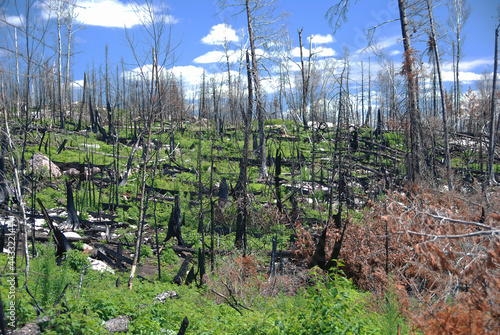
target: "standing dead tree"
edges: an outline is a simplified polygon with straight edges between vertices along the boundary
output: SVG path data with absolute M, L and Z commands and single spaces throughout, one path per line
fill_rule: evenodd
M 406 79 L 407 84 L 406 101 L 407 111 L 409 119 L 409 147 L 406 159 L 406 171 L 407 179 L 414 181 L 421 175 L 425 175 L 425 166 L 423 156 L 423 142 L 422 125 L 420 113 L 418 109 L 418 85 L 416 63 L 416 51 L 412 46 L 411 42 L 410 25 L 407 13 L 407 4 L 406 0 L 398 0 L 399 18 L 404 49 L 404 58 L 402 72 Z M 328 20 L 330 25 L 333 26 L 335 31 L 341 27 L 342 23 L 347 20 L 347 14 L 351 0 L 341 0 L 333 6 L 329 8 L 325 16 Z
M 495 40 L 494 63 L 494 67 L 492 88 L 490 117 L 489 134 L 490 138 L 489 143 L 489 153 L 488 176 L 488 181 L 491 185 L 496 183 L 494 171 L 495 145 L 495 133 L 498 132 L 499 127 L 500 123 L 500 115 L 497 121 L 496 130 L 495 129 L 495 117 L 496 95 L 497 67 L 498 69 L 498 42 L 500 26 L 500 12 L 499 15 L 499 23 L 495 30 Z
M 443 128 L 444 139 L 445 153 L 445 162 L 447 174 L 447 179 L 449 188 L 452 189 L 451 174 L 451 164 L 449 148 L 449 141 L 447 121 L 447 114 L 443 84 L 441 72 L 441 64 L 438 46 L 436 38 L 436 31 L 434 23 L 433 13 L 431 4 L 431 0 L 426 0 L 427 8 L 430 26 L 430 35 L 431 41 L 430 45 L 434 52 L 434 57 L 436 64 L 439 84 L 441 99 L 442 114 Z
M 247 27 L 251 59 L 251 72 L 253 79 L 254 91 L 259 132 L 260 175 L 260 178 L 268 178 L 267 165 L 266 140 L 264 130 L 265 107 L 262 95 L 262 89 L 259 77 L 259 65 L 263 65 L 264 59 L 257 51 L 258 48 L 269 49 L 271 45 L 277 46 L 278 42 L 282 39 L 282 35 L 285 30 L 283 26 L 284 19 L 287 15 L 285 12 L 277 13 L 278 7 L 278 0 L 218 0 L 220 8 L 225 9 L 229 7 L 235 7 L 240 10 L 237 14 L 245 12 L 246 16 Z
M 467 1 L 468 0 L 448 0 L 447 6 L 449 14 L 448 25 L 454 34 L 451 38 L 451 42 L 453 50 L 453 54 L 455 90 L 455 112 L 457 116 L 460 115 L 461 109 L 461 88 L 459 76 L 460 62 L 462 55 L 462 48 L 464 40 L 462 34 L 462 30 L 471 13 L 471 8 Z
M 126 29 L 126 36 L 134 57 L 139 67 L 138 82 L 142 87 L 141 98 L 143 102 L 143 108 L 141 108 L 141 120 L 143 124 L 143 155 L 144 161 L 140 173 L 140 197 L 139 222 L 134 257 L 129 279 L 129 289 L 133 288 L 133 281 L 138 264 L 143 237 L 143 231 L 149 195 L 147 182 L 150 178 L 152 185 L 154 180 L 154 172 L 150 172 L 147 167 L 154 154 L 150 145 L 153 125 L 156 119 L 162 115 L 161 92 L 161 74 L 164 68 L 174 62 L 174 53 L 175 47 L 171 43 L 171 34 L 172 22 L 168 11 L 168 7 L 152 0 L 148 0 L 144 3 L 135 7 L 136 14 L 141 21 L 140 31 L 144 48 L 139 47 L 130 32 Z M 143 51 L 145 55 L 141 56 L 139 51 Z
M 246 113 L 242 106 L 242 115 L 244 122 L 244 146 L 241 159 L 239 177 L 236 189 L 238 200 L 237 227 L 235 241 L 235 245 L 239 247 L 243 247 L 244 252 L 246 249 L 246 224 L 248 211 L 247 206 L 247 179 L 248 157 L 252 117 L 253 111 L 252 84 L 252 78 L 250 64 L 250 57 L 247 51 L 246 57 L 247 67 L 248 93 L 248 103 Z

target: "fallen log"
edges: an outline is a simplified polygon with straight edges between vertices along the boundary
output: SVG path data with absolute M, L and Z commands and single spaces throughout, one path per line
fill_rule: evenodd
M 176 246 L 174 246 L 170 247 L 177 253 L 185 252 L 186 253 L 191 253 L 193 254 L 197 252 L 197 249 L 188 247 Z M 276 251 L 276 257 L 287 258 L 292 258 L 295 256 L 294 255 L 291 251 L 287 250 L 282 250 L 280 251 Z M 231 254 L 235 252 L 236 251 L 230 250 L 222 250 L 216 249 L 213 253 L 220 254 Z M 205 254 L 210 254 L 211 252 L 212 251 L 208 248 L 205 249 Z M 271 256 L 272 255 L 272 251 L 269 251 L 266 255 Z
M 191 255 L 188 255 L 183 262 L 181 266 L 177 275 L 175 276 L 173 282 L 181 286 L 184 281 L 184 277 L 185 278 L 188 271 L 189 265 L 190 262 L 192 258 Z
M 96 248 L 101 249 L 107 254 L 115 259 L 126 263 L 131 265 L 133 264 L 133 260 L 124 256 L 121 254 L 101 244 L 97 243 L 95 245 Z

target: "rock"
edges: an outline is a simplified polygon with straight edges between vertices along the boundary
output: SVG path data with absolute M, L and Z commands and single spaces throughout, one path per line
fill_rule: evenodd
M 119 316 L 115 318 L 105 322 L 105 328 L 110 334 L 114 334 L 118 332 L 127 332 L 128 330 L 128 326 L 129 320 L 128 316 Z
M 92 167 L 90 170 L 87 166 L 86 168 L 85 166 L 84 171 L 85 178 L 87 178 L 92 175 L 94 175 L 100 173 L 101 173 L 101 169 L 98 167 Z
M 67 175 L 71 177 L 76 178 L 80 176 L 80 171 L 78 169 L 74 168 L 70 168 L 62 173 L 65 175 Z
M 100 147 L 100 145 L 98 144 L 87 144 L 84 143 L 80 144 L 80 147 L 88 148 L 93 149 L 99 149 Z
M 28 160 L 27 167 L 28 171 L 32 171 L 35 173 L 49 176 L 49 172 L 52 177 L 58 178 L 62 175 L 61 171 L 58 166 L 55 165 L 49 158 L 44 155 L 40 153 L 35 153 L 29 161 Z
M 154 298 L 153 300 L 158 300 L 154 302 L 156 303 L 157 301 L 162 303 L 163 302 L 170 298 L 170 299 L 177 298 L 179 297 L 177 293 L 174 291 L 167 291 L 163 293 L 161 293 Z
M 26 325 L 21 328 L 16 330 L 12 332 L 12 335 L 36 335 L 41 334 L 40 327 L 35 323 L 27 323 Z
M 84 243 L 83 246 L 83 253 L 92 254 L 94 249 L 91 245 Z
M 42 324 L 47 323 L 52 319 L 48 316 L 44 316 L 40 317 L 41 316 L 37 317 L 37 318 L 33 320 L 33 322 L 39 325 Z
M 45 219 L 39 218 L 35 218 L 35 230 L 41 230 L 48 226 L 47 225 Z
M 101 272 L 107 271 L 108 272 L 114 274 L 114 270 L 104 262 L 95 259 L 89 258 L 89 260 L 91 264 L 91 269 Z
M 68 240 L 75 241 L 81 240 L 82 238 L 78 233 L 74 232 L 64 232 L 63 234 L 65 235 Z

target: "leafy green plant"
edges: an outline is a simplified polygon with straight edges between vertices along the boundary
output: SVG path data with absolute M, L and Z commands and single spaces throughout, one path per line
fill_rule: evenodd
M 68 282 L 68 266 L 65 262 L 60 266 L 57 265 L 55 251 L 53 244 L 48 246 L 39 248 L 40 255 L 33 263 L 33 272 L 38 274 L 35 280 L 34 292 L 37 297 L 40 304 L 44 308 L 52 305 L 63 291 L 64 287 Z
M 169 248 L 165 248 L 162 252 L 160 258 L 162 264 L 168 265 L 177 264 L 179 261 L 179 259 L 177 255 L 173 249 Z
M 89 256 L 85 254 L 81 251 L 76 249 L 72 249 L 72 250 L 67 251 L 65 255 L 66 256 L 64 262 L 72 269 L 77 272 L 81 271 L 84 267 L 90 264 L 88 257 Z
M 142 245 L 140 249 L 140 256 L 143 257 L 148 258 L 153 256 L 153 251 L 151 247 L 152 246 L 146 245 Z

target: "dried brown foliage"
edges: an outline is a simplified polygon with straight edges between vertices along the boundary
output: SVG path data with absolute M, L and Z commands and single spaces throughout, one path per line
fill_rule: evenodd
M 279 293 L 290 295 L 294 295 L 298 293 L 299 288 L 304 286 L 308 280 L 308 276 L 306 272 L 303 268 L 290 263 L 284 264 L 282 274 L 274 276 L 267 276 L 268 265 L 260 261 L 258 257 L 251 255 L 242 256 L 228 257 L 222 261 L 214 273 L 206 274 L 206 284 L 213 294 L 215 299 L 220 303 L 227 303 L 236 309 L 242 310 L 251 308 L 256 297 L 261 296 L 274 296 Z
M 429 334 L 498 334 L 500 330 L 500 252 L 499 225 L 492 213 L 499 212 L 498 192 L 491 192 L 487 196 L 479 195 L 475 199 L 444 190 L 438 191 L 411 185 L 402 190 L 388 193 L 385 200 L 374 204 L 364 213 L 362 221 L 350 224 L 345 236 L 341 254 L 345 264 L 343 271 L 360 288 L 381 294 L 388 288 L 389 276 L 393 278 L 396 288 L 403 296 L 401 303 L 405 304 L 415 327 Z M 481 213 L 478 203 L 483 203 L 489 214 L 485 224 L 478 223 Z

